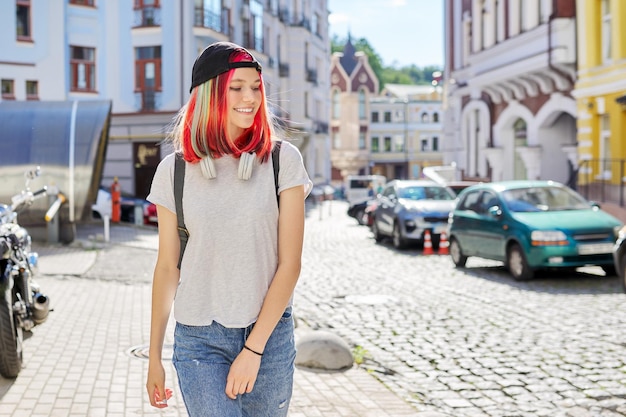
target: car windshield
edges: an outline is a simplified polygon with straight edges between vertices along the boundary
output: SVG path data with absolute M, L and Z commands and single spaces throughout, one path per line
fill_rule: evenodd
M 546 187 L 533 187 L 507 190 L 502 193 L 503 198 L 507 207 L 514 212 L 528 212 L 551 211 L 575 210 L 586 209 L 590 208 L 590 204 L 582 197 L 570 189 L 561 187 L 548 186 Z
M 398 197 L 403 199 L 418 200 L 430 199 L 433 200 L 453 200 L 457 197 L 445 187 L 433 186 L 406 186 L 398 189 Z

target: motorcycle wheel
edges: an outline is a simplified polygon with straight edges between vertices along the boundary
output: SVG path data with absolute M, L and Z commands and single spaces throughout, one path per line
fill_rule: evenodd
M 12 292 L 8 288 L 0 299 L 0 375 L 6 378 L 16 378 L 21 370 L 23 356 L 22 355 L 22 343 L 23 339 L 21 330 L 18 326 L 13 313 L 12 302 Z

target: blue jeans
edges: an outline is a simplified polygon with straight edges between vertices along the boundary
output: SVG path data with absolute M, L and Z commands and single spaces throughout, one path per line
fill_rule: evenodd
M 286 417 L 292 393 L 295 355 L 294 330 L 291 306 L 285 312 L 276 326 L 265 347 L 258 376 L 252 392 L 238 396 L 234 401 L 225 395 L 226 380 L 231 364 L 240 352 L 254 324 L 246 328 L 227 328 L 215 322 L 208 326 L 189 326 L 177 323 L 175 327 L 173 361 L 177 373 L 184 402 L 190 417 Z

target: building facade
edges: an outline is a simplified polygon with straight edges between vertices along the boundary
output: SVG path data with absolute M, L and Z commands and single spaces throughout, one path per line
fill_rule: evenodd
M 370 167 L 368 141 L 369 135 L 369 125 L 370 99 L 379 93 L 379 81 L 369 63 L 367 55 L 362 52 L 357 52 L 351 42 L 350 35 L 342 52 L 336 52 L 332 55 L 330 65 L 330 103 L 331 107 L 330 120 L 332 177 L 336 181 L 342 181 L 345 176 L 369 173 Z
M 441 148 L 442 130 L 442 92 L 440 87 L 415 85 L 386 84 L 380 95 L 372 98 L 370 102 L 371 109 L 370 118 L 370 165 L 372 173 L 384 175 L 388 178 L 415 179 L 422 177 L 422 171 L 425 167 L 443 165 Z
M 330 67 L 331 81 L 330 99 L 331 103 L 331 139 L 332 143 L 331 158 L 334 182 L 339 185 L 347 175 L 363 175 L 372 174 L 383 175 L 388 179 L 403 179 L 420 178 L 423 167 L 442 164 L 441 142 L 442 136 L 442 88 L 437 86 L 387 84 L 381 91 L 379 81 L 371 67 L 365 53 L 356 51 L 349 35 L 344 50 L 333 54 Z
M 2 12 L 0 16 L 0 78 L 2 86 L 1 100 L 65 100 L 74 101 L 108 99 L 113 103 L 110 133 L 102 183 L 108 186 L 117 175 L 124 192 L 142 198 L 147 195 L 154 171 L 162 156 L 172 150 L 162 144 L 173 118 L 188 98 L 192 67 L 198 52 L 214 41 L 232 41 L 249 49 L 261 64 L 271 109 L 282 120 L 284 137 L 300 148 L 310 175 L 320 183 L 330 179 L 330 138 L 328 130 L 328 105 L 330 48 L 328 37 L 328 12 L 326 0 L 196 0 L 190 1 L 154 0 L 0 0 Z
M 575 178 L 575 169 L 578 158 L 576 129 L 577 105 L 572 93 L 576 79 L 576 5 L 574 0 L 445 0 L 445 18 L 444 125 L 444 160 L 446 164 L 455 163 L 467 177 L 495 180 L 526 179 L 548 179 L 569 183 Z
M 578 181 L 582 191 L 590 198 L 597 200 L 609 200 L 624 205 L 623 185 L 626 181 L 626 94 L 626 49 L 626 3 L 620 0 L 605 0 L 593 1 L 577 0 L 578 12 L 578 77 L 573 94 L 576 99 L 578 112 L 577 133 L 578 151 L 580 159 Z

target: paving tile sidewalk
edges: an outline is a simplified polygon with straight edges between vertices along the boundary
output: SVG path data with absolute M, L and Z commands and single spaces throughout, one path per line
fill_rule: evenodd
M 33 337 L 25 342 L 25 368 L 15 381 L 0 380 L 0 417 L 37 416 L 146 416 L 151 415 L 186 416 L 179 391 L 174 381 L 175 373 L 171 363 L 166 364 L 166 372 L 175 394 L 167 410 L 159 412 L 145 402 L 144 383 L 148 362 L 135 352 L 145 351 L 148 342 L 150 298 L 150 271 L 146 270 L 156 257 L 157 229 L 138 226 L 117 225 L 110 227 L 110 242 L 102 242 L 103 226 L 96 223 L 79 227 L 76 240 L 71 246 L 35 245 L 40 257 L 38 282 L 51 297 L 55 310 L 45 324 L 35 329 Z M 437 413 L 419 412 L 387 388 L 365 370 L 355 366 L 344 373 L 318 373 L 297 368 L 290 417 L 344 416 L 353 417 L 368 417 L 441 416 Z M 109 268 L 119 280 L 120 274 L 127 273 L 122 283 L 112 281 L 105 274 Z M 102 258 L 114 256 L 124 259 L 103 263 Z M 296 336 L 306 330 L 299 327 Z

